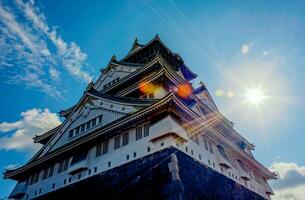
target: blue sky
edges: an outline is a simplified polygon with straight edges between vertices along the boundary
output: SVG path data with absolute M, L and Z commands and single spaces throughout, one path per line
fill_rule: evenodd
M 5 168 L 24 164 L 33 154 L 38 147 L 30 143 L 32 137 L 59 124 L 61 119 L 55 114 L 62 109 L 67 108 L 77 102 L 90 80 L 96 80 L 99 75 L 99 69 L 105 67 L 113 54 L 120 58 L 126 55 L 136 36 L 140 43 L 146 43 L 158 33 L 164 43 L 175 52 L 179 53 L 190 68 L 200 76 L 193 83 L 196 87 L 201 79 L 205 82 L 219 109 L 227 118 L 235 123 L 235 129 L 256 146 L 254 153 L 256 159 L 279 173 L 279 180 L 272 184 L 277 194 L 274 199 L 284 199 L 290 194 L 296 199 L 305 197 L 305 136 L 304 132 L 305 128 L 304 118 L 305 114 L 305 39 L 305 1 L 246 1 L 176 1 L 111 1 L 107 2 L 97 1 L 59 1 L 2 1 L 0 3 L 0 89 L 1 93 L 0 136 L 0 167 L 3 172 Z M 245 95 L 248 88 L 260 88 L 267 98 L 258 106 L 245 102 Z M 0 197 L 7 196 L 15 182 L 0 179 Z

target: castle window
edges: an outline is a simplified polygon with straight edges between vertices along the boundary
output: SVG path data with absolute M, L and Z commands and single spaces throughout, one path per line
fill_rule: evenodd
M 69 133 L 69 138 L 73 137 L 74 129 L 72 130 L 70 130 Z
M 60 173 L 68 169 L 69 163 L 69 158 L 62 160 L 59 164 L 58 173 Z
M 34 176 L 33 174 L 31 177 L 30 175 L 29 184 L 30 185 L 32 185 L 33 184 Z
M 234 158 L 230 155 L 228 155 L 228 158 L 231 165 L 235 168 L 237 168 L 236 162 L 235 158 Z
M 82 124 L 81 127 L 81 132 L 84 132 L 85 130 L 85 124 Z
M 91 126 L 91 122 L 90 121 L 86 123 L 86 130 L 90 129 L 91 128 L 90 124 Z
M 209 146 L 210 153 L 213 153 L 213 144 L 210 142 L 208 142 Z
M 209 151 L 208 147 L 208 143 L 206 139 L 203 139 L 205 148 L 208 152 Z
M 96 148 L 96 157 L 97 157 L 101 156 L 102 150 L 102 143 L 101 143 L 97 145 Z
M 74 155 L 71 162 L 71 166 L 82 161 L 86 160 L 87 156 L 88 151 L 87 153 L 87 151 L 83 151 L 83 152 L 78 153 Z
M 150 124 L 146 124 L 143 126 L 144 130 L 144 137 L 150 136 L 149 135 Z
M 92 126 L 93 128 L 96 124 L 96 119 L 95 117 L 92 121 Z
M 100 156 L 107 153 L 108 151 L 108 140 L 105 141 L 101 143 L 96 146 L 96 157 Z
M 67 170 L 69 166 L 69 158 L 65 159 L 64 162 L 63 171 Z
M 108 151 L 108 140 L 107 140 L 103 142 L 102 154 L 106 154 Z
M 78 135 L 80 130 L 80 127 L 77 127 L 75 130 L 75 135 Z
M 225 159 L 229 161 L 229 160 L 225 151 L 223 147 L 219 145 L 217 145 L 217 148 L 221 156 Z
M 138 140 L 142 138 L 142 127 L 140 126 L 136 128 L 136 140 Z
M 37 183 L 39 179 L 40 172 L 37 172 L 34 176 L 34 183 Z
M 114 138 L 114 149 L 118 149 L 121 145 L 121 135 L 117 136 Z
M 59 173 L 61 173 L 63 170 L 64 160 L 63 160 L 59 163 L 58 172 Z
M 48 176 L 48 172 L 49 168 L 43 170 L 43 174 L 42 178 L 43 180 L 47 178 Z
M 101 124 L 102 122 L 102 116 L 101 114 L 98 118 L 98 124 Z
M 129 140 L 129 133 L 128 132 L 123 134 L 122 135 L 122 146 L 124 146 L 128 144 Z
M 238 160 L 238 162 L 241 168 L 244 172 L 248 173 L 248 170 L 242 161 Z
M 194 135 L 194 142 L 199 145 L 199 142 L 197 134 L 195 137 Z
M 53 164 L 50 168 L 49 166 L 49 175 L 47 176 L 51 177 L 53 174 L 54 166 Z

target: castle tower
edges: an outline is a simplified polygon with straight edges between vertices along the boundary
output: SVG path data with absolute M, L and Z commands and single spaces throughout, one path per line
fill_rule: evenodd
M 7 170 L 4 175 L 7 179 L 17 180 L 16 186 L 10 195 L 12 199 L 93 199 L 99 198 L 104 199 L 239 199 L 269 199 L 273 193 L 267 181 L 276 178 L 275 174 L 269 171 L 256 160 L 251 152 L 254 146 L 243 137 L 233 128 L 232 123 L 221 114 L 212 99 L 205 84 L 201 83 L 198 88 L 194 88 L 189 82 L 198 76 L 188 68 L 181 57 L 167 48 L 157 35 L 151 41 L 144 45 L 135 40 L 130 51 L 123 59 L 119 60 L 113 56 L 106 67 L 102 69 L 99 77 L 94 83 L 90 83 L 77 103 L 60 113 L 65 119 L 61 125 L 45 133 L 34 138 L 34 142 L 44 145 L 28 163 L 14 170 Z

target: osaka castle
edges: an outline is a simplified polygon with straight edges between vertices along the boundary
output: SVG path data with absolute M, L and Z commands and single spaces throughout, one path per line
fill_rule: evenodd
M 65 118 L 62 124 L 45 133 L 35 136 L 34 143 L 39 143 L 43 145 L 33 158 L 24 165 L 16 169 L 4 171 L 4 178 L 18 181 L 9 198 L 13 199 L 66 199 L 164 199 L 168 200 L 219 199 L 253 199 L 257 200 L 269 199 L 273 192 L 268 183 L 269 179 L 276 179 L 276 175 L 270 171 L 256 160 L 253 155 L 254 145 L 247 140 L 233 128 L 233 123 L 221 114 L 214 102 L 205 84 L 202 82 L 196 87 L 191 83 L 197 76 L 186 64 L 180 55 L 171 51 L 157 35 L 146 44 L 140 44 L 136 39 L 127 55 L 121 59 L 117 59 L 114 55 L 106 66 L 100 70 L 100 75 L 95 82 L 89 84 L 76 104 L 65 110 L 60 111 L 60 115 Z

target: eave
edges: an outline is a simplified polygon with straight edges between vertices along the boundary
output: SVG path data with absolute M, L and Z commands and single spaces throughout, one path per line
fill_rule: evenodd
M 72 106 L 69 108 L 65 110 L 61 110 L 59 113 L 61 117 L 65 117 L 65 118 L 69 117 L 69 116 L 73 110 L 75 106 L 76 105 Z
M 160 44 L 167 52 L 168 53 L 175 58 L 180 61 L 193 76 L 192 80 L 193 79 L 196 78 L 198 75 L 192 72 L 187 66 L 184 62 L 184 61 L 180 56 L 180 55 L 171 51 L 162 41 L 158 35 L 157 33 L 156 36 L 150 41 L 146 44 L 141 46 L 140 48 L 136 49 L 133 51 L 128 53 L 121 61 L 125 61 L 132 56 L 138 53 L 151 45 L 156 42 L 159 42 Z
M 47 154 L 42 157 L 32 160 L 25 165 L 17 169 L 4 172 L 4 179 L 14 179 L 18 180 L 18 178 L 22 177 L 27 171 L 39 166 L 41 164 L 57 158 L 65 152 L 71 151 L 74 149 L 80 148 L 80 146 L 84 145 L 91 142 L 95 141 L 103 135 L 108 134 L 123 127 L 128 124 L 130 124 L 134 121 L 143 120 L 143 116 L 149 116 L 149 114 L 167 105 L 167 107 L 173 105 L 171 102 L 185 110 L 187 106 L 183 104 L 174 94 L 170 93 L 169 95 L 150 106 L 144 108 L 130 115 L 128 115 L 119 119 L 114 122 L 107 125 L 97 130 L 93 133 L 80 138 L 79 139 L 60 148 Z M 171 109 L 166 109 L 167 111 L 171 111 Z M 194 116 L 194 113 L 190 114 Z
M 34 139 L 33 137 L 34 143 L 46 144 L 50 139 L 57 131 L 61 126 L 61 125 L 58 126 L 50 130 L 43 134 L 39 135 L 35 135 Z
M 97 138 L 120 128 L 135 120 L 143 119 L 143 116 L 147 116 L 150 113 L 157 110 L 166 105 L 171 106 L 173 103 L 186 113 L 193 118 L 193 122 L 197 122 L 201 128 L 205 128 L 207 121 L 202 120 L 199 115 L 189 108 L 175 95 L 175 94 L 171 93 L 156 103 L 152 105 L 142 109 L 135 113 L 119 119 L 113 123 L 100 128 L 96 132 L 67 145 L 62 147 L 61 149 L 57 150 L 46 155 L 13 171 L 8 171 L 4 174 L 4 178 L 14 178 L 16 179 L 28 170 L 37 166 L 42 163 L 55 158 L 59 156 L 64 152 L 71 151 L 91 141 L 96 141 Z M 246 160 L 259 169 L 263 172 L 264 176 L 268 176 L 271 178 L 276 178 L 275 174 L 271 172 L 253 158 L 240 149 L 229 140 L 222 134 L 216 130 L 214 130 L 215 136 L 229 144 L 232 149 L 237 153 L 241 155 Z M 168 109 L 166 110 L 170 111 L 173 109 Z

